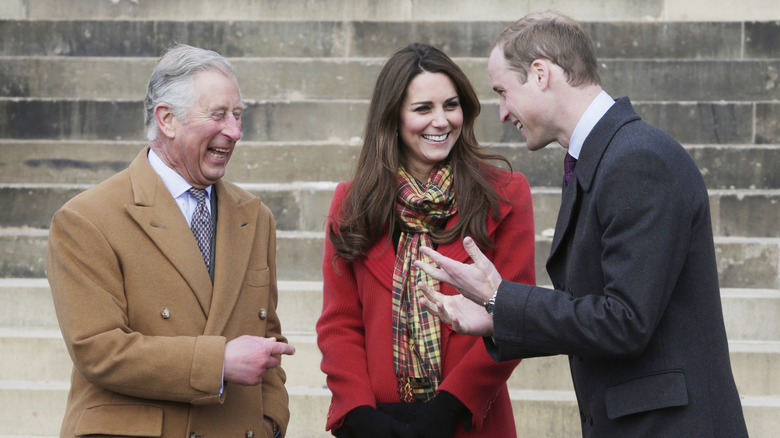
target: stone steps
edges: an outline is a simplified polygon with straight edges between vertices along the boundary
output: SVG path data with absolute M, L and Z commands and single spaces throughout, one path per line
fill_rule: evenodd
M 0 203 L 0 358 L 0 438 L 55 437 L 65 406 L 71 364 L 58 330 L 44 267 L 47 230 L 52 213 L 69 198 L 126 167 L 144 145 L 141 102 L 149 74 L 161 51 L 174 40 L 217 50 L 235 63 L 247 109 L 243 138 L 232 159 L 226 178 L 261 196 L 276 215 L 278 230 L 279 311 L 285 332 L 299 353 L 285 359 L 293 418 L 288 437 L 329 437 L 323 430 L 329 399 L 313 329 L 321 308 L 321 254 L 324 220 L 336 182 L 349 179 L 358 149 L 369 98 L 377 72 L 389 53 L 414 40 L 437 45 L 454 58 L 471 79 L 484 106 L 475 131 L 481 143 L 508 157 L 514 168 L 528 177 L 534 198 L 538 283 L 550 283 L 544 269 L 560 198 L 562 149 L 553 146 L 531 154 L 514 128 L 498 123 L 498 103 L 486 75 L 487 48 L 504 25 L 529 11 L 549 9 L 549 1 L 531 0 L 525 2 L 453 0 L 443 9 L 439 0 L 297 2 L 234 0 L 228 8 L 208 0 L 137 1 L 133 0 L 7 0 L 0 7 Z M 725 318 L 734 368 L 751 437 L 775 437 L 780 409 L 780 321 L 780 208 L 780 98 L 778 42 L 780 6 L 765 0 L 744 0 L 737 9 L 723 0 L 663 1 L 559 0 L 554 7 L 583 22 L 596 43 L 604 87 L 615 97 L 629 95 L 641 117 L 674 135 L 697 161 L 709 188 Z M 525 436 L 579 437 L 579 419 L 565 356 L 525 360 L 509 380 L 518 430 Z
M 780 87 L 767 88 L 767 81 L 780 65 L 779 59 L 620 59 L 601 60 L 603 86 L 616 96 L 627 94 L 635 101 L 772 101 L 780 98 Z M 19 98 L 102 100 L 110 99 L 143 100 L 146 83 L 156 61 L 155 57 L 93 57 L 16 56 L 5 58 L 0 68 L 0 96 Z M 254 100 L 369 99 L 378 73 L 388 52 L 371 57 L 303 57 L 233 58 L 244 98 Z M 487 61 L 484 55 L 479 57 L 454 58 L 468 76 L 481 100 L 496 100 L 486 71 Z M 659 82 L 659 78 L 666 78 L 672 76 L 680 80 Z
M 780 313 L 780 291 L 776 289 L 736 288 L 722 288 L 721 293 L 726 326 L 730 341 L 755 341 L 780 342 L 780 321 L 777 317 Z M 26 330 L 35 331 L 58 330 L 48 281 L 43 278 L 0 278 L 0 300 L 3 304 L 0 308 L 0 329 Z M 313 334 L 316 321 L 319 317 L 322 304 L 322 281 L 299 281 L 281 280 L 278 287 L 280 296 L 279 311 L 285 333 L 293 336 Z
M 5 426 L 1 438 L 21 436 L 30 438 L 28 431 L 34 430 L 37 436 L 56 436 L 61 422 L 67 397 L 68 384 L 63 382 L 39 384 L 24 382 L 0 382 L 0 403 L 4 406 L 21 406 L 21 410 L 0 410 L 0 422 Z M 510 391 L 517 430 L 522 432 L 522 436 L 568 438 L 575 438 L 581 436 L 578 411 L 574 393 L 567 391 Z M 298 438 L 316 437 L 323 438 L 332 436 L 324 431 L 324 423 L 330 400 L 330 392 L 325 388 L 293 387 L 288 387 L 291 401 L 290 406 L 292 421 L 288 428 L 288 436 Z M 780 411 L 780 397 L 742 397 L 742 404 L 750 436 L 756 438 L 768 438 L 777 435 L 777 416 Z
M 751 189 L 733 189 L 729 190 L 709 190 L 714 237 L 757 237 L 780 238 L 780 228 L 776 227 L 780 220 L 780 189 L 759 190 Z M 238 183 L 244 188 L 261 197 L 274 214 L 278 231 L 291 231 L 318 232 L 323 231 L 330 202 L 336 186 L 335 182 L 298 181 L 287 183 Z M 0 201 L 5 207 L 0 213 L 0 228 L 26 227 L 47 229 L 56 210 L 68 200 L 90 186 L 85 184 L 47 184 L 30 183 L 26 184 L 0 184 Z M 542 234 L 554 228 L 560 203 L 560 189 L 539 187 L 532 189 L 536 234 Z M 269 163 L 267 167 L 275 167 Z
M 87 187 L 102 181 L 128 166 L 142 148 L 147 144 L 143 141 L 79 140 L 40 139 L 34 140 L 0 139 L 0 187 L 54 187 L 58 185 Z M 233 153 L 227 172 L 230 180 L 240 184 L 281 184 L 299 182 L 325 182 L 330 184 L 350 178 L 359 149 L 358 140 L 332 141 L 309 139 L 289 142 L 274 142 L 242 141 Z M 724 145 L 710 144 L 687 144 L 686 148 L 701 169 L 709 190 L 747 190 L 780 189 L 780 143 L 771 145 L 737 144 Z M 522 143 L 485 143 L 493 150 L 507 157 L 515 170 L 524 174 L 534 190 L 547 187 L 560 188 L 563 149 L 553 146 L 530 153 Z
M 35 139 L 86 140 L 118 140 L 143 141 L 143 114 L 141 101 L 114 100 L 47 99 L 0 98 L 0 137 L 29 140 Z M 634 102 L 634 108 L 645 120 L 662 128 L 684 144 L 780 144 L 780 132 L 775 123 L 780 106 L 777 102 L 641 102 Z M 246 99 L 247 108 L 243 118 L 243 139 L 250 141 L 306 141 L 315 140 L 333 142 L 349 142 L 361 137 L 368 102 L 363 100 L 257 101 Z M 497 102 L 483 101 L 482 114 L 475 122 L 475 134 L 482 143 L 521 143 L 521 136 L 513 126 L 499 123 Z
M 777 269 L 780 256 L 780 238 L 723 237 L 715 238 L 715 245 L 719 272 L 720 286 L 726 288 L 747 288 L 776 289 L 780 288 L 780 276 Z M 324 232 L 277 231 L 277 272 L 279 280 L 296 281 L 320 281 Z M 47 231 L 38 229 L 0 229 L 0 254 L 11 254 L 0 258 L 0 278 L 43 278 L 45 274 L 45 256 L 47 241 Z M 550 284 L 544 266 L 550 249 L 551 237 L 538 236 L 536 240 L 536 263 L 537 283 Z

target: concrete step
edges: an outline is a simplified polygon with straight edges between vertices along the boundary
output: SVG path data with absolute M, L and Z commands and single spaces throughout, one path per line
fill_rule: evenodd
M 202 0 L 186 1 L 170 1 L 156 7 L 142 1 L 117 1 L 95 3 L 89 0 L 70 0 L 66 6 L 55 0 L 11 0 L 0 7 L 0 18 L 27 19 L 169 19 L 173 17 L 183 20 L 407 20 L 417 17 L 426 20 L 453 20 L 460 21 L 483 20 L 511 20 L 514 13 L 518 19 L 524 12 L 549 9 L 549 2 L 534 0 L 523 2 L 522 8 L 512 1 L 493 0 L 481 3 L 478 8 L 467 0 L 450 1 L 446 9 L 434 0 L 401 0 L 393 2 L 378 2 L 366 0 L 343 0 L 324 3 L 304 3 L 269 0 L 258 2 L 240 0 L 232 2 L 230 8 L 219 7 L 210 2 Z M 738 10 L 729 11 L 724 0 L 715 0 L 715 5 L 723 3 L 723 7 L 713 7 L 713 1 L 695 0 L 682 5 L 657 0 L 622 2 L 618 0 L 601 0 L 584 3 L 571 0 L 556 1 L 556 8 L 579 20 L 626 20 L 630 21 L 715 19 L 723 21 L 744 20 L 758 20 L 778 17 L 765 2 L 758 0 L 746 0 Z
M 699 59 L 647 60 L 606 59 L 601 62 L 602 85 L 616 97 L 628 94 L 634 101 L 763 101 L 780 99 L 780 87 L 767 87 L 767 78 L 780 69 L 779 59 L 703 60 Z M 5 58 L 0 66 L 0 96 L 10 97 L 66 99 L 70 98 L 139 100 L 143 98 L 149 76 L 154 66 L 155 58 L 45 57 L 25 57 Z M 369 99 L 384 57 L 374 58 L 295 58 L 233 58 L 244 99 L 257 100 Z M 455 58 L 457 62 L 470 78 L 481 101 L 495 99 L 487 72 L 487 52 L 475 58 Z M 659 87 L 658 78 L 666 79 Z
M 0 138 L 23 140 L 41 139 L 76 140 L 119 140 L 144 141 L 142 101 L 138 100 L 22 99 L 14 98 L 0 98 Z M 764 103 L 708 101 L 696 102 L 662 102 L 634 101 L 634 109 L 647 121 L 665 130 L 683 144 L 780 144 L 780 130 L 775 122 L 780 111 L 780 103 L 773 101 Z M 365 100 L 332 100 L 303 101 L 246 101 L 247 109 L 243 118 L 243 139 L 251 141 L 309 141 L 348 142 L 361 136 L 368 104 Z M 515 127 L 499 122 L 497 101 L 483 101 L 482 114 L 475 123 L 475 134 L 480 141 L 486 143 L 522 143 L 522 137 Z
M 728 337 L 732 341 L 759 341 L 780 342 L 780 321 L 777 317 L 780 313 L 780 291 L 764 289 L 722 289 L 721 294 L 724 316 Z M 24 330 L 41 330 L 58 331 L 58 327 L 49 285 L 46 279 L 0 279 L 0 328 Z M 308 336 L 315 334 L 315 325 L 322 309 L 322 283 L 318 281 L 279 281 L 278 286 L 280 300 L 278 309 L 284 333 L 289 336 Z
M 4 426 L 3 436 L 28 436 L 32 432 L 37 437 L 58 435 L 66 401 L 68 384 L 63 382 L 36 384 L 28 382 L 0 382 L 0 405 L 19 408 L 0 410 L 0 421 Z M 520 436 L 570 438 L 580 437 L 579 413 L 573 392 L 563 391 L 510 391 L 517 429 Z M 304 438 L 309 437 L 324 438 L 331 436 L 323 430 L 331 394 L 327 389 L 289 386 L 291 419 L 287 436 Z M 776 418 L 780 413 L 780 397 L 742 397 L 742 403 L 750 436 L 754 438 L 768 438 L 776 436 L 777 426 Z
M 0 349 L 6 359 L 0 363 L 0 375 L 5 381 L 68 381 L 72 364 L 58 330 L 41 330 L 0 328 Z M 730 345 L 732 368 L 741 396 L 780 396 L 780 382 L 777 371 L 780 366 L 780 341 L 731 341 Z M 573 391 L 567 356 L 548 357 L 523 360 L 508 381 L 509 388 L 513 390 L 563 391 Z M 316 335 L 296 335 L 287 333 L 289 344 L 296 346 L 296 355 L 283 358 L 283 366 L 288 374 L 288 386 L 326 387 L 325 375 L 320 371 L 321 354 L 316 344 Z M 286 322 L 282 319 L 283 328 Z
M 510 15 L 505 12 L 498 21 L 482 20 L 472 13 L 477 8 L 471 7 L 458 13 L 466 22 L 446 19 L 440 6 L 436 14 L 418 18 L 407 16 L 398 21 L 387 18 L 363 20 L 328 19 L 326 15 L 304 20 L 274 19 L 251 21 L 245 17 L 228 21 L 217 21 L 217 13 L 204 20 L 188 20 L 177 14 L 174 22 L 167 16 L 152 19 L 82 20 L 65 14 L 54 19 L 14 20 L 0 21 L 0 37 L 5 42 L 0 49 L 0 56 L 55 56 L 156 57 L 173 41 L 213 49 L 228 57 L 386 57 L 395 50 L 413 41 L 425 42 L 439 47 L 453 57 L 484 57 L 492 41 L 506 25 L 530 11 L 526 9 Z M 582 22 L 593 40 L 600 60 L 615 58 L 660 59 L 713 59 L 778 58 L 771 41 L 776 41 L 780 32 L 770 21 L 726 22 L 717 20 L 697 22 L 632 20 L 628 21 L 613 21 L 602 18 L 595 21 Z M 772 20 L 771 13 L 760 20 Z M 79 10 L 68 5 L 69 12 Z M 615 9 L 624 9 L 624 3 Z
M 720 237 L 715 240 L 718 263 L 720 286 L 724 288 L 745 288 L 780 289 L 780 276 L 777 271 L 780 258 L 780 238 L 740 238 Z M 0 229 L 0 255 L 9 254 L 0 258 L 0 278 L 45 278 L 45 256 L 47 241 L 47 231 L 38 229 Z M 285 281 L 320 281 L 324 232 L 296 232 L 278 231 L 277 236 L 277 271 L 279 279 Z M 544 266 L 550 250 L 551 237 L 538 236 L 536 240 L 536 271 L 538 284 L 551 284 Z
M 737 189 L 733 190 L 709 190 L 713 231 L 716 237 L 759 237 L 780 238 L 780 230 L 777 226 L 780 221 L 780 189 L 762 190 Z M 336 185 L 335 182 L 313 182 L 265 183 L 255 184 L 238 182 L 242 187 L 261 197 L 274 214 L 277 230 L 322 232 Z M 0 212 L 0 228 L 29 227 L 47 229 L 55 212 L 68 200 L 90 186 L 79 184 L 11 184 L 0 184 L 0 202 L 4 207 Z M 551 233 L 555 226 L 560 205 L 560 188 L 532 188 L 535 228 L 537 234 Z M 291 165 L 295 170 L 288 172 L 281 170 L 292 178 L 299 174 L 305 174 L 304 169 L 297 169 L 298 165 Z M 263 167 L 280 169 L 283 165 L 276 166 L 265 160 Z M 79 165 L 73 160 L 69 165 Z M 253 173 L 265 173 L 258 169 Z M 530 163 L 521 163 L 526 167 Z M 80 173 L 76 169 L 71 173 Z M 54 161 L 48 162 L 56 166 Z
M 12 185 L 16 187 L 42 187 L 66 184 L 92 185 L 101 182 L 127 166 L 147 143 L 143 141 L 33 140 L 0 139 L 0 187 Z M 232 156 L 226 176 L 228 180 L 242 184 L 280 184 L 298 182 L 344 181 L 350 179 L 361 146 L 358 138 L 343 142 L 333 142 L 308 140 L 288 142 L 269 142 L 241 141 Z M 756 145 L 744 144 L 722 145 L 702 144 L 685 147 L 698 165 L 710 190 L 751 190 L 780 189 L 780 145 Z M 515 170 L 523 173 L 534 190 L 546 187 L 559 188 L 562 180 L 563 149 L 555 144 L 532 153 L 521 143 L 491 143 L 484 146 L 507 157 Z

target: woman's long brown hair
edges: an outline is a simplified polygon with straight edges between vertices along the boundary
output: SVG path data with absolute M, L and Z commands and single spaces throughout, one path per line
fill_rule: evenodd
M 480 247 L 485 248 L 494 246 L 487 233 L 486 222 L 489 214 L 496 218 L 498 214 L 498 204 L 501 199 L 491 184 L 500 176 L 497 168 L 487 162 L 494 160 L 503 161 L 511 169 L 511 165 L 506 158 L 498 154 L 487 153 L 477 142 L 474 132 L 474 123 L 482 108 L 469 80 L 459 67 L 443 52 L 431 46 L 415 43 L 397 51 L 385 64 L 379 74 L 373 93 L 364 132 L 364 139 L 353 181 L 341 207 L 328 230 L 328 237 L 334 246 L 337 256 L 351 261 L 366 256 L 369 250 L 389 227 L 391 237 L 395 224 L 395 205 L 397 193 L 397 170 L 405 161 L 398 135 L 401 107 L 405 98 L 408 84 L 422 72 L 446 74 L 455 85 L 463 112 L 463 123 L 460 136 L 449 155 L 454 177 L 454 189 L 458 207 L 459 220 L 455 227 L 431 233 L 435 243 L 448 243 L 468 235 L 472 236 Z

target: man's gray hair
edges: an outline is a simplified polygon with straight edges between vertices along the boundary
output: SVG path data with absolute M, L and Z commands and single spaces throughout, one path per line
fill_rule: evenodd
M 193 78 L 195 74 L 205 71 L 215 70 L 235 79 L 235 71 L 233 65 L 221 55 L 213 51 L 182 44 L 176 44 L 167 50 L 159 60 L 150 78 L 145 99 L 145 116 L 144 120 L 147 134 L 147 138 L 150 142 L 156 139 L 158 130 L 157 124 L 154 116 L 154 108 L 161 103 L 165 103 L 169 105 L 174 115 L 183 122 L 187 123 L 187 114 L 200 96 L 194 86 Z

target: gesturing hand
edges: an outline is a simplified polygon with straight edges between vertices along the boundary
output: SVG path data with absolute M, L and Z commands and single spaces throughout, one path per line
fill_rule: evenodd
M 440 318 L 445 323 L 451 325 L 456 332 L 463 334 L 477 336 L 493 336 L 493 319 L 482 306 L 467 299 L 462 295 L 449 296 L 436 291 L 420 281 L 417 286 L 423 291 L 425 298 L 420 298 L 420 303 L 429 311 Z
M 467 298 L 481 305 L 486 301 L 490 299 L 498 288 L 502 280 L 500 275 L 492 263 L 479 249 L 471 237 L 466 237 L 463 242 L 464 249 L 473 261 L 473 264 L 463 264 L 440 254 L 431 248 L 423 247 L 419 250 L 429 257 L 439 268 L 434 267 L 419 260 L 414 262 L 417 267 L 423 270 L 436 280 L 442 281 L 451 285 Z
M 227 342 L 225 348 L 224 377 L 227 382 L 248 386 L 259 385 L 268 369 L 279 366 L 282 354 L 291 355 L 295 353 L 295 348 L 288 344 L 278 341 L 274 338 L 266 338 L 248 335 L 244 335 Z

